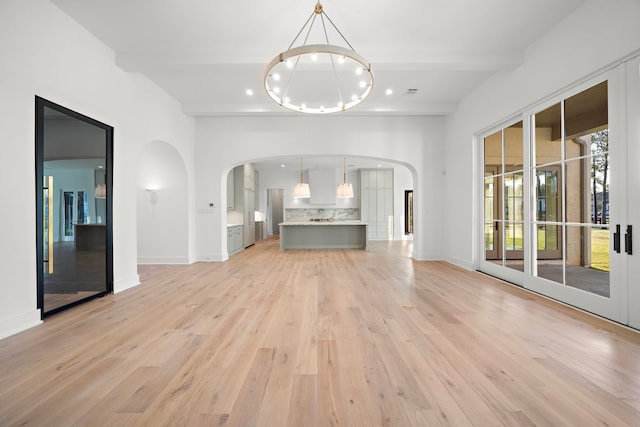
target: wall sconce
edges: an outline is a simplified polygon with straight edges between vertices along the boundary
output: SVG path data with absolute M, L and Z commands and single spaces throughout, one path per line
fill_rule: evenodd
M 158 204 L 157 203 L 158 199 L 157 190 L 155 189 L 146 189 L 146 193 L 147 192 L 149 196 L 149 200 L 152 205 Z

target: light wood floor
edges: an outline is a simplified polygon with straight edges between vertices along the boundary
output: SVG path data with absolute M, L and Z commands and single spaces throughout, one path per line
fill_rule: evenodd
M 225 263 L 202 263 L 189 266 L 140 266 L 142 286 L 102 298 L 50 317 L 43 325 L 0 341 L 0 425 L 71 426 L 109 425 L 298 426 L 615 426 L 640 426 L 640 334 L 550 301 L 478 273 L 465 271 L 443 262 L 415 262 L 409 258 L 410 242 L 372 243 L 369 250 L 279 251 L 277 240 L 263 241 Z

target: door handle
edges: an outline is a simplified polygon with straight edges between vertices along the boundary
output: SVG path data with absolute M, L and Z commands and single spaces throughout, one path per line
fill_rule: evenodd
M 627 225 L 627 231 L 625 235 L 625 251 L 628 255 L 632 255 L 632 227 L 631 225 Z
M 620 224 L 616 224 L 616 230 L 613 235 L 614 239 L 613 246 L 614 250 L 616 253 L 620 253 L 620 231 L 621 233 L 620 227 L 621 229 Z

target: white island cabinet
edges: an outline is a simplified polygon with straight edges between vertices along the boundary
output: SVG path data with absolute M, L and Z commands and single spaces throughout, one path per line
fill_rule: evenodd
M 336 248 L 345 249 L 349 248 L 360 249 L 366 249 L 367 245 L 367 224 L 359 221 L 333 221 L 329 222 L 284 222 L 279 224 L 280 230 L 280 249 L 325 249 Z

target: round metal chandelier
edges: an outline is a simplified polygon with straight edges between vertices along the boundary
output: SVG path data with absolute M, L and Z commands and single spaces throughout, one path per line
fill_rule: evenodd
M 318 1 L 313 11 L 286 51 L 280 53 L 270 61 L 266 68 L 264 79 L 264 86 L 269 96 L 277 103 L 283 107 L 293 111 L 312 114 L 321 114 L 345 111 L 361 103 L 370 93 L 373 87 L 373 75 L 370 64 L 360 55 L 354 49 L 325 13 L 322 6 Z M 307 44 L 310 35 L 317 17 L 320 17 L 325 44 Z M 326 22 L 330 24 L 348 47 L 344 47 L 330 44 Z M 296 47 L 293 46 L 303 33 L 305 34 L 302 44 Z

